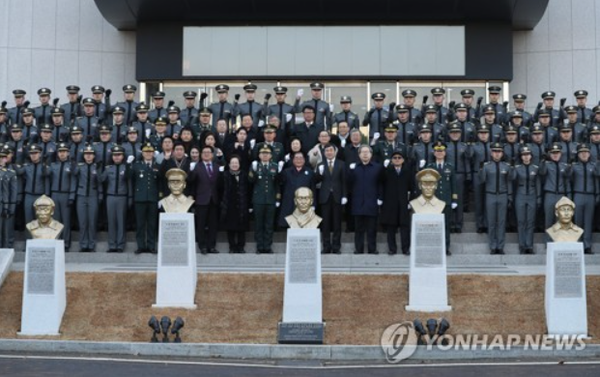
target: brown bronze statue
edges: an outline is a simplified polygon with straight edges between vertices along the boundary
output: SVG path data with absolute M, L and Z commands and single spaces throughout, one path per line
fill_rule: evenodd
M 437 170 L 428 168 L 418 172 L 416 176 L 420 190 L 422 194 L 418 197 L 410 202 L 410 204 L 414 212 L 418 214 L 439 214 L 443 213 L 446 203 L 438 199 L 435 195 L 438 183 L 441 177 Z
M 58 239 L 64 228 L 63 224 L 53 219 L 52 216 L 54 214 L 55 204 L 52 199 L 44 195 L 43 195 L 35 201 L 33 205 L 35 209 L 36 219 L 27 224 L 26 227 L 30 233 L 33 239 Z
M 322 218 L 317 215 L 312 207 L 313 201 L 313 193 L 308 187 L 300 187 L 295 192 L 294 202 L 296 207 L 293 213 L 285 218 L 290 228 L 296 228 L 313 229 L 318 228 Z
M 194 199 L 183 194 L 186 187 L 187 172 L 177 168 L 172 168 L 167 171 L 166 176 L 171 194 L 159 202 L 159 207 L 163 208 L 166 213 L 187 213 L 192 205 L 194 204 Z
M 557 222 L 552 226 L 546 230 L 547 233 L 554 242 L 578 242 L 583 233 L 583 229 L 574 224 L 572 220 L 576 204 L 566 197 L 563 196 L 555 205 L 555 214 L 557 218 Z

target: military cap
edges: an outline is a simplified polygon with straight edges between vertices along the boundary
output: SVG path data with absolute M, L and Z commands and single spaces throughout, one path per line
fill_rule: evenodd
M 502 143 L 498 142 L 494 142 L 491 146 L 491 150 L 494 151 L 502 151 L 503 153 L 504 149 Z
M 162 125 L 166 125 L 167 123 L 167 119 L 163 117 L 158 117 L 155 121 L 155 125 L 161 124 Z
M 403 91 L 402 92 L 402 96 L 405 97 L 416 97 L 417 93 L 417 92 L 411 89 L 407 89 Z
M 259 152 L 260 153 L 272 153 L 272 149 L 271 146 L 267 145 L 268 144 L 263 144 L 260 149 Z
M 487 133 L 490 131 L 487 125 L 485 124 L 481 124 L 477 130 L 478 133 L 486 132 Z
M 595 113 L 600 113 L 600 106 L 596 106 L 591 110 Z
M 548 117 L 550 116 L 550 112 L 544 108 L 538 111 L 538 117 Z
M 128 85 L 124 85 L 122 89 L 124 93 L 132 93 L 137 91 L 137 87 L 135 85 L 127 84 Z
M 324 84 L 323 84 L 319 82 L 314 82 L 310 84 L 310 88 L 313 90 L 320 90 L 324 89 Z
M 5 114 L 9 111 L 5 108 L 7 107 L 1 106 L 0 107 L 0 114 Z
M 560 144 L 558 143 L 553 143 L 549 149 L 549 152 L 552 153 L 561 152 L 562 148 Z
M 526 100 L 527 98 L 527 96 L 523 94 L 516 94 L 512 96 L 512 97 L 515 102 L 522 102 Z
M 384 100 L 385 98 L 386 97 L 384 93 L 380 92 L 375 92 L 377 93 L 373 93 L 371 97 L 374 100 Z
M 404 148 L 401 146 L 397 147 L 399 148 L 394 149 L 391 155 L 393 157 L 395 155 L 400 155 L 400 156 L 404 157 L 405 153 Z
M 34 201 L 33 206 L 37 208 L 38 207 L 55 207 L 55 202 L 49 197 L 45 195 L 41 195 L 38 199 Z
M 120 106 L 116 106 L 115 108 L 114 106 L 112 113 L 115 114 L 122 114 L 126 111 L 125 110 L 124 108 Z
M 33 144 L 28 147 L 28 151 L 30 154 L 33 153 L 38 153 L 42 152 L 42 147 L 36 144 Z
M 515 134 L 517 133 L 517 130 L 515 126 L 510 124 L 505 127 L 505 133 L 508 134 L 508 133 Z
M 150 142 L 146 142 L 143 146 L 142 148 L 142 152 L 154 152 L 155 150 L 154 146 Z
M 6 155 L 13 153 L 14 153 L 14 150 L 12 146 L 8 144 L 4 144 L 1 149 Z
M 183 97 L 187 99 L 193 99 L 197 97 L 197 93 L 194 91 L 186 91 L 183 93 Z
M 4 147 L 4 146 L 3 144 L 1 149 L 0 147 L 0 157 L 6 157 L 8 155 L 7 151 Z
M 63 108 L 57 107 L 53 107 L 51 111 L 51 115 L 63 115 L 64 113 L 65 112 Z
M 133 133 L 137 134 L 138 132 L 138 130 L 133 126 L 131 126 L 127 128 L 127 132 L 128 134 Z
M 141 112 L 147 112 L 149 111 L 149 107 L 148 105 L 144 103 L 140 103 L 136 108 L 136 112 L 140 113 Z
M 278 128 L 274 125 L 273 124 L 269 124 L 265 126 L 264 132 L 276 132 Z
M 527 145 L 525 145 L 521 147 L 519 153 L 520 151 L 520 155 L 532 154 L 531 148 Z
M 576 106 L 570 105 L 568 106 L 567 106 L 563 109 L 568 113 L 576 113 L 578 112 L 578 108 Z
M 398 126 L 392 123 L 389 123 L 385 126 L 384 131 L 385 132 L 397 132 L 398 130 Z
M 19 124 L 15 123 L 10 126 L 10 131 L 13 132 L 22 132 L 22 126 Z
M 248 84 L 244 86 L 243 89 L 246 92 L 253 92 L 257 90 L 257 86 L 254 84 Z
M 81 134 L 83 131 L 81 127 L 77 125 L 74 125 L 74 126 L 70 128 L 70 133 L 73 134 Z
M 48 88 L 40 88 L 37 92 L 38 95 L 41 96 L 49 96 L 51 94 L 51 90 Z
M 273 89 L 276 94 L 286 94 L 289 88 L 281 86 L 277 86 L 273 88 Z
M 45 123 L 40 127 L 40 131 L 43 132 L 52 132 L 53 128 L 53 126 L 49 124 Z
M 120 145 L 116 144 L 118 145 L 114 145 L 111 149 L 111 153 L 114 155 L 115 154 L 123 154 L 124 152 L 124 148 Z
M 80 87 L 76 85 L 69 85 L 66 87 L 66 91 L 70 94 L 76 94 L 80 91 Z
M 33 109 L 26 107 L 28 108 L 25 108 L 21 109 L 21 112 L 23 116 L 33 115 L 34 113 Z
M 441 176 L 439 172 L 435 169 L 429 168 L 427 168 L 420 171 L 416 174 L 416 178 L 418 182 L 429 181 L 437 182 L 440 180 Z
M 523 118 L 523 116 L 522 112 L 518 111 L 516 111 L 511 114 L 511 118 Z
M 471 89 L 463 89 L 460 93 L 462 97 L 471 97 L 475 95 L 475 91 Z
M 93 99 L 89 97 L 85 98 L 84 97 L 83 102 L 82 100 L 84 106 L 95 106 L 95 103 Z
M 68 144 L 64 142 L 60 142 L 57 147 L 57 151 L 69 151 L 70 149 Z
M 436 87 L 430 90 L 433 95 L 441 95 L 445 94 L 445 89 L 444 89 L 440 87 Z
M 157 91 L 152 94 L 152 97 L 155 99 L 161 99 L 165 97 L 165 93 L 162 91 Z
M 400 104 L 396 106 L 396 110 L 398 113 L 409 112 L 409 107 L 404 104 Z
M 432 131 L 429 125 L 425 124 L 424 124 L 419 127 L 419 131 L 420 133 L 427 132 L 432 132 Z
M 95 151 L 92 145 L 88 143 L 87 143 L 84 148 L 83 153 L 86 154 L 95 154 Z
M 588 91 L 584 90 L 578 90 L 574 92 L 574 96 L 577 98 L 583 98 L 588 96 Z
M 207 107 L 204 107 L 199 110 L 199 114 L 209 114 L 209 115 L 213 113 L 211 109 Z
M 584 152 L 589 152 L 590 150 L 590 148 L 588 144 L 586 143 L 582 143 L 577 146 L 577 153 Z
M 495 113 L 495 109 L 494 106 L 490 105 L 486 105 L 484 108 L 484 114 Z
M 462 110 L 466 111 L 467 109 L 467 105 L 461 102 L 461 103 L 456 104 L 454 108 L 456 111 L 461 110 Z
M 462 129 L 459 123 L 455 121 L 449 124 L 449 132 L 462 132 Z
M 26 91 L 21 89 L 16 89 L 12 91 L 13 95 L 17 98 L 26 95 Z
M 167 111 L 169 114 L 174 113 L 178 113 L 176 114 L 180 113 L 180 108 L 177 106 L 173 105 L 173 106 L 168 107 Z
M 215 85 L 215 90 L 217 93 L 221 93 L 229 91 L 229 86 L 225 84 L 220 84 L 216 86 Z
M 340 101 L 340 103 L 352 103 L 352 99 L 351 96 L 341 96 Z
M 96 85 L 92 87 L 91 90 L 93 94 L 100 94 L 105 93 L 105 88 L 102 86 L 100 85 Z
M 572 132 L 572 128 L 567 124 L 566 123 L 559 126 L 559 131 L 562 132 Z
M 547 91 L 543 93 L 542 92 L 541 98 L 544 99 L 552 99 L 556 96 L 554 91 Z
M 187 174 L 184 170 L 177 168 L 170 168 L 165 174 L 167 181 L 171 176 L 178 175 L 182 176 L 184 180 L 187 178 Z
M 488 92 L 491 94 L 499 94 L 501 91 L 502 90 L 501 87 L 495 85 L 493 86 L 488 87 Z
M 437 108 L 436 106 L 431 104 L 426 106 L 425 113 L 437 113 Z
M 561 207 L 566 206 L 571 206 L 574 210 L 576 206 L 574 202 L 569 199 L 568 197 L 564 196 L 562 198 L 557 201 L 555 205 L 555 209 L 557 210 Z
M 591 126 L 589 133 L 592 134 L 599 134 L 600 132 L 600 126 L 595 124 L 596 125 Z
M 108 125 L 104 124 L 102 125 L 100 125 L 98 131 L 99 129 L 99 133 L 111 133 L 112 129 L 112 127 Z
M 438 141 L 434 143 L 433 148 L 434 151 L 445 151 L 446 149 L 446 144 L 442 141 Z

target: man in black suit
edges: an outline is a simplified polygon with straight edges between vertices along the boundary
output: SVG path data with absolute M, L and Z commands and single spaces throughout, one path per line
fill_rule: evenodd
M 321 183 L 318 199 L 321 206 L 321 213 L 322 219 L 321 226 L 323 241 L 323 246 L 322 253 L 327 254 L 332 253 L 337 254 L 341 254 L 341 240 L 342 208 L 347 202 L 347 187 L 345 183 L 346 168 L 345 163 L 336 157 L 337 149 L 334 144 L 327 144 L 324 148 L 325 159 L 317 166 L 316 180 Z M 330 236 L 333 230 L 333 238 Z

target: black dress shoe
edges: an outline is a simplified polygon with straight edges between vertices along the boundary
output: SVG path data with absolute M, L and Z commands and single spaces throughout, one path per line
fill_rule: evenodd
M 124 249 L 116 249 L 116 253 L 123 253 L 124 251 Z
M 149 252 L 148 253 L 154 254 L 158 254 L 157 253 L 156 249 L 151 249 L 147 251 Z
M 107 253 L 115 253 L 118 251 L 115 249 L 109 249 L 108 248 Z
M 335 250 L 333 250 L 332 253 L 335 254 L 339 254 L 337 255 L 341 254 L 341 250 L 337 249 Z
M 215 248 L 210 248 L 208 251 L 208 253 L 213 254 L 217 254 L 220 252 Z
M 447 249 L 446 251 L 446 255 L 449 256 L 453 255 L 452 254 L 450 250 L 451 249 Z
M 460 234 L 462 233 L 462 229 L 460 228 L 456 228 L 455 233 Z
M 360 251 L 356 250 L 355 249 L 354 254 L 364 254 L 364 251 Z
M 209 251 L 209 249 L 207 248 L 202 248 L 201 250 L 201 254 L 207 254 Z
M 138 254 L 144 253 L 147 251 L 144 249 L 138 249 L 133 253 Z
M 388 253 L 388 255 L 393 255 L 397 254 L 397 251 L 393 250 L 389 250 Z
M 491 249 L 490 252 L 491 255 L 493 255 L 497 254 L 497 250 L 495 249 Z
M 264 251 L 258 249 L 256 250 L 256 254 L 260 254 Z
M 242 248 L 238 250 L 238 253 L 244 254 L 247 252 Z
M 84 253 L 89 252 L 89 249 L 85 248 L 81 248 L 79 251 L 80 253 Z
M 368 253 L 369 254 L 376 255 L 380 253 L 376 250 L 371 252 L 370 250 Z
M 264 250 L 263 253 L 268 254 L 272 254 L 274 253 L 272 249 L 267 249 L 269 250 Z
M 497 249 L 497 252 L 496 253 L 500 255 L 504 255 L 505 253 L 503 249 Z
M 479 234 L 485 233 L 485 232 L 484 228 L 478 228 L 476 232 Z
M 587 248 L 584 250 L 584 254 L 586 254 L 590 255 L 594 254 L 591 248 Z
M 402 254 L 406 255 L 410 255 L 410 250 L 408 249 L 404 249 L 403 251 L 402 249 Z

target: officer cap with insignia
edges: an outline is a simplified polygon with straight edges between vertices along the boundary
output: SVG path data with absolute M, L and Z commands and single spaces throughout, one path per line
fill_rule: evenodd
M 69 151 L 70 149 L 68 144 L 64 142 L 60 142 L 57 147 L 57 150 L 58 152 L 63 151 Z
M 124 108 L 120 106 L 116 106 L 115 108 L 114 106 L 112 113 L 116 115 L 117 114 L 124 114 L 125 110 Z
M 484 108 L 484 114 L 488 114 L 493 113 L 491 114 L 495 113 L 495 109 L 494 106 L 490 105 L 486 105 Z
M 398 130 L 398 126 L 392 123 L 389 123 L 385 126 L 384 131 L 385 132 L 397 132 Z
M 372 94 L 371 98 L 376 101 L 380 100 L 384 100 L 385 98 L 386 97 L 384 93 L 381 92 L 377 92 Z
M 596 124 L 592 126 L 591 127 L 589 133 L 592 134 L 600 134 L 600 126 Z
M 475 95 L 475 91 L 471 89 L 463 89 L 460 93 L 462 97 L 473 97 Z
M 86 143 L 86 144 L 83 151 L 84 154 L 95 154 L 95 151 L 92 145 L 88 143 Z
M 8 153 L 7 154 L 7 150 L 6 150 L 4 145 L 2 145 L 2 147 L 0 149 L 0 157 L 7 157 Z
M 431 88 L 431 92 L 434 96 L 438 95 L 442 95 L 445 94 L 445 89 L 444 89 L 440 87 L 436 87 L 432 89 Z
M 42 132 L 52 132 L 53 128 L 53 126 L 49 124 L 45 123 L 46 124 L 41 125 L 40 130 Z
M 544 108 L 538 111 L 538 117 L 549 117 L 550 115 L 549 111 Z
M 277 127 L 276 126 L 272 124 L 269 124 L 265 126 L 264 132 L 267 133 L 275 132 L 277 131 Z
M 516 111 L 511 114 L 511 118 L 523 118 L 523 116 L 522 112 L 518 111 Z
M 502 90 L 501 87 L 494 85 L 489 87 L 488 88 L 488 92 L 491 94 L 499 94 L 501 91 Z
M 63 108 L 58 107 L 54 107 L 53 109 L 52 107 L 51 114 L 52 116 L 59 115 L 63 115 L 65 111 L 64 110 Z
M 429 168 L 427 168 L 420 171 L 416 174 L 416 178 L 418 182 L 437 182 L 440 180 L 441 176 L 439 172 L 435 169 Z
M 257 90 L 257 86 L 254 84 L 248 84 L 244 86 L 243 89 L 246 92 L 255 92 Z
M 134 126 L 130 126 L 129 128 L 128 126 L 127 133 L 129 134 L 133 133 L 137 134 L 138 132 L 138 131 Z
M 491 151 L 499 151 L 503 152 L 504 150 L 502 143 L 498 142 L 494 142 L 491 146 Z
M 105 133 L 111 133 L 112 129 L 113 128 L 109 125 L 103 124 L 101 125 L 100 125 L 98 129 L 100 134 Z
M 8 144 L 4 144 L 1 150 L 6 155 L 13 154 L 14 152 L 14 150 L 12 146 Z
M 524 102 L 527 98 L 528 97 L 524 94 L 516 94 L 512 96 L 514 102 Z
M 343 103 L 352 103 L 352 99 L 351 96 L 341 96 L 340 101 L 341 105 Z
M 36 144 L 33 144 L 28 147 L 28 152 L 31 154 L 38 153 L 42 152 L 42 147 Z
M 572 132 L 572 128 L 569 126 L 570 125 L 565 123 L 559 126 L 560 133 L 561 132 Z
M 286 94 L 288 90 L 288 88 L 283 86 L 277 86 L 273 88 L 273 89 L 276 94 Z
M 580 143 L 577 147 L 577 153 L 584 152 L 589 152 L 590 150 L 590 148 L 588 144 L 586 143 Z
M 165 93 L 162 91 L 157 91 L 152 94 L 153 99 L 163 99 L 165 97 Z
M 415 97 L 417 96 L 417 92 L 411 89 L 407 89 L 403 91 L 402 90 L 402 95 L 404 98 L 409 97 Z
M 174 113 L 180 114 L 180 108 L 177 106 L 173 105 L 173 106 L 168 107 L 167 111 L 169 114 Z
M 429 125 L 425 124 L 424 124 L 419 127 L 419 132 L 422 133 L 427 132 L 431 133 L 432 131 Z
M 111 153 L 114 155 L 115 154 L 123 154 L 124 152 L 124 148 L 120 145 L 116 144 L 118 145 L 114 145 L 111 149 Z
M 148 112 L 149 110 L 149 106 L 143 102 L 136 106 L 136 111 L 137 113 L 141 113 Z
M 33 109 L 29 108 L 24 108 L 20 110 L 22 111 L 21 112 L 23 116 L 27 116 L 35 114 L 34 113 Z
M 596 114 L 600 113 L 600 105 L 596 106 L 591 110 Z
M 228 92 L 230 88 L 229 87 L 228 85 L 224 84 L 220 84 L 216 86 L 215 85 L 215 90 L 217 93 L 221 93 Z
M 466 111 L 467 109 L 467 105 L 461 102 L 461 103 L 456 104 L 454 108 L 456 112 L 457 111 L 462 110 L 462 111 Z
M 79 93 L 80 89 L 80 87 L 76 85 L 68 85 L 66 88 L 67 93 L 70 94 L 75 94 Z
M 6 107 L 2 106 L 0 106 L 0 114 L 6 114 L 8 111 Z
M 133 93 L 137 91 L 137 87 L 135 85 L 127 84 L 128 85 L 124 85 L 122 89 L 124 93 Z
M 186 99 L 195 99 L 197 97 L 197 93 L 194 91 L 186 91 L 183 93 L 183 97 Z
M 407 105 L 403 104 L 400 104 L 396 106 L 396 110 L 398 113 L 402 113 L 409 112 L 409 109 Z
M 268 144 L 263 144 L 260 149 L 259 151 L 259 155 L 261 153 L 272 153 L 272 149 L 271 146 L 267 145 Z
M 48 88 L 40 88 L 37 92 L 38 95 L 41 96 L 49 96 L 51 94 L 51 90 Z
M 588 96 L 588 91 L 584 90 L 578 90 L 574 92 L 574 96 L 577 98 L 584 98 Z
M 22 97 L 26 95 L 26 91 L 21 89 L 16 89 L 12 91 L 14 97 L 17 98 L 18 98 Z
M 460 125 L 457 121 L 456 121 L 449 123 L 449 132 L 452 133 L 462 133 L 462 129 Z
M 22 132 L 22 126 L 19 124 L 15 123 L 10 126 L 10 131 L 13 132 Z
M 426 106 L 425 113 L 437 113 L 437 108 L 436 106 L 431 104 Z
M 481 124 L 478 129 L 477 132 L 480 133 L 489 133 L 490 130 L 489 129 L 486 124 Z
M 543 99 L 554 99 L 555 95 L 556 97 L 555 92 L 551 91 L 547 91 L 543 93 L 542 92 L 541 97 Z
M 311 91 L 312 90 L 320 90 L 324 89 L 324 84 L 320 82 L 314 82 L 310 84 Z
M 520 155 L 531 155 L 532 153 L 531 148 L 527 145 L 525 145 L 521 147 L 519 153 L 520 151 Z
M 561 152 L 562 148 L 560 144 L 558 143 L 553 143 L 549 149 L 549 152 L 552 153 L 556 153 Z
M 404 157 L 405 153 L 405 150 L 403 146 L 398 146 L 398 147 L 394 149 L 391 155 L 392 157 L 396 155 L 400 155 L 400 156 Z
M 166 125 L 167 123 L 167 119 L 163 117 L 158 117 L 155 121 L 155 125 Z
M 576 113 L 578 112 L 578 108 L 576 106 L 570 105 L 568 107 L 567 105 L 564 109 L 568 114 L 572 113 Z
M 94 85 L 91 89 L 92 93 L 95 94 L 101 94 L 105 93 L 105 88 L 103 86 L 99 85 Z
M 438 141 L 434 143 L 433 148 L 434 152 L 437 151 L 445 151 L 446 149 L 446 144 L 442 141 Z
M 517 132 L 517 130 L 515 126 L 511 124 L 510 124 L 505 127 L 505 133 L 508 134 L 516 134 Z
M 154 152 L 155 150 L 154 146 L 150 142 L 146 142 L 143 146 L 142 148 L 142 152 Z
M 544 130 L 542 126 L 538 124 L 534 124 L 531 130 L 532 135 L 533 134 L 537 133 L 541 134 L 544 133 Z
M 208 114 L 208 115 L 212 114 L 212 110 L 211 109 L 207 107 L 204 107 L 199 110 L 199 114 Z
M 89 97 L 87 97 L 82 100 L 84 106 L 95 106 L 95 103 L 93 99 Z
M 72 134 L 81 134 L 83 131 L 81 127 L 77 125 L 73 125 L 75 126 L 71 127 L 70 132 Z

